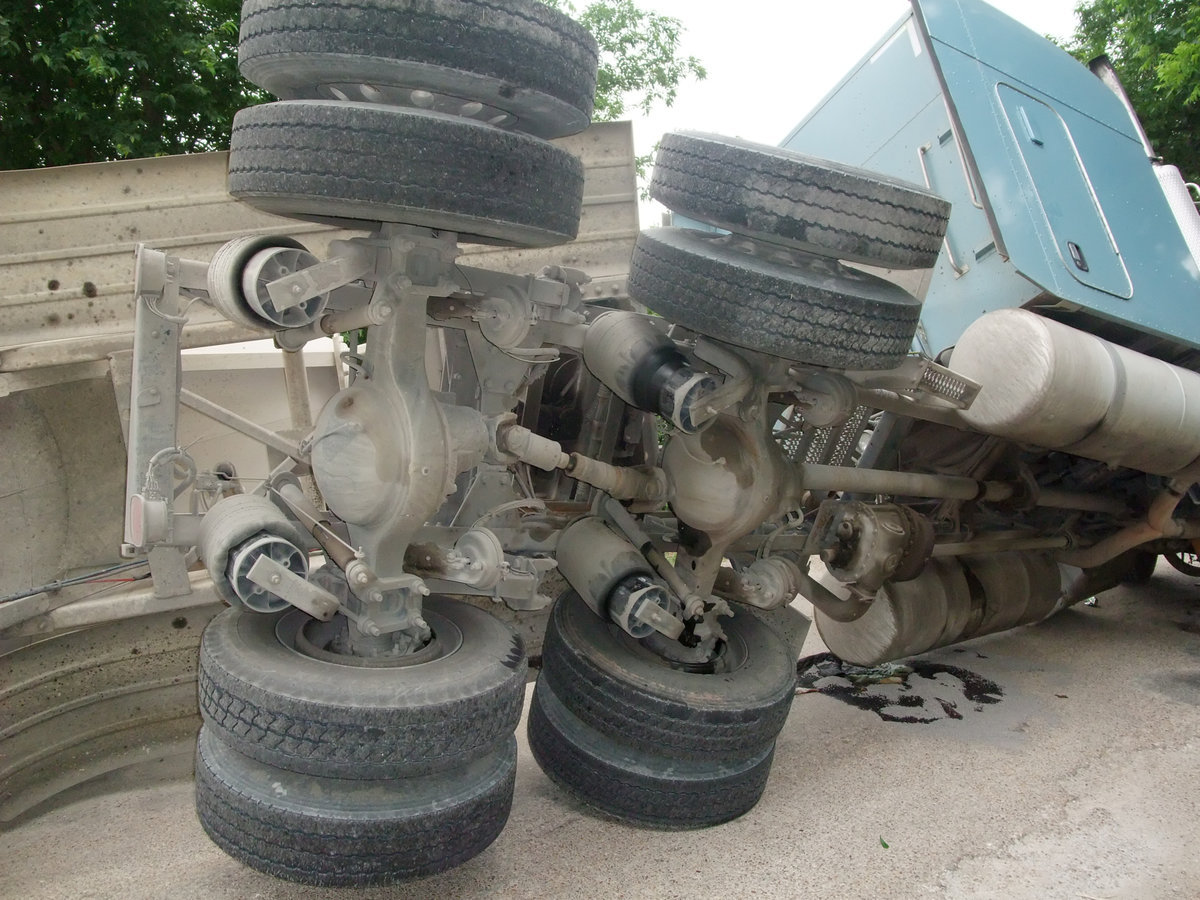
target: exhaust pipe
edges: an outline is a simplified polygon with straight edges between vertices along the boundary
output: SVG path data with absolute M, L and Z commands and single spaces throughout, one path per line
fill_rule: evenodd
M 813 617 L 824 643 L 836 656 L 855 665 L 872 666 L 1024 625 L 1034 624 L 1058 612 L 1064 605 L 1060 567 L 1045 553 L 1006 553 L 970 557 L 934 559 L 915 580 L 884 585 L 863 616 L 852 622 L 838 622 L 818 606 Z

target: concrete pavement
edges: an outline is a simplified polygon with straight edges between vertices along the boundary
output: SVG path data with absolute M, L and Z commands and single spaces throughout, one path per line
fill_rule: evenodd
M 1042 625 L 975 641 L 922 657 L 994 681 L 1003 691 L 998 703 L 974 702 L 963 694 L 963 681 L 949 673 L 866 689 L 901 704 L 901 696 L 921 696 L 932 724 L 896 723 L 818 691 L 798 695 L 777 747 L 773 772 L 762 803 L 739 820 L 705 831 L 668 833 L 631 828 L 594 815 L 550 783 L 530 756 L 522 725 L 517 790 L 511 818 L 500 839 L 476 859 L 444 875 L 390 888 L 334 891 L 288 884 L 253 872 L 221 853 L 202 833 L 193 813 L 190 784 L 179 780 L 82 799 L 0 834 L 0 897 L 39 900 L 54 898 L 309 898 L 335 895 L 368 898 L 800 897 L 1197 898 L 1200 890 L 1200 583 L 1163 565 L 1149 585 L 1109 591 L 1096 608 L 1077 607 Z M 823 650 L 814 629 L 805 652 Z

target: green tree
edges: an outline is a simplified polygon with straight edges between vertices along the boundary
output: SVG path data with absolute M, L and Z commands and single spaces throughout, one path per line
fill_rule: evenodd
M 236 56 L 241 0 L 0 0 L 0 168 L 24 168 L 227 148 L 232 119 L 237 110 L 269 98 L 238 75 Z M 618 118 L 629 108 L 646 110 L 658 103 L 670 105 L 682 80 L 706 74 L 696 58 L 679 56 L 679 21 L 639 9 L 632 0 L 596 0 L 579 12 L 566 0 L 544 0 L 575 15 L 595 33 L 602 50 L 595 118 L 600 121 Z
M 611 121 L 622 117 L 630 108 L 647 112 L 660 102 L 669 107 L 673 104 L 680 84 L 689 78 L 704 79 L 707 73 L 702 64 L 693 56 L 681 57 L 678 51 L 683 27 L 678 19 L 641 9 L 631 0 L 596 0 L 580 10 L 569 0 L 543 0 L 547 5 L 566 11 L 588 28 L 596 38 L 600 51 L 594 120 Z
M 216 149 L 227 145 L 232 117 L 237 110 L 266 96 L 237 76 L 236 45 L 241 0 L 0 0 L 0 143 L 0 168 L 22 168 Z
M 600 50 L 594 114 L 594 121 L 615 121 L 632 109 L 647 113 L 659 103 L 670 107 L 676 98 L 679 85 L 690 78 L 702 81 L 708 74 L 696 56 L 680 56 L 679 45 L 683 27 L 679 19 L 640 9 L 632 0 L 595 0 L 581 11 L 569 0 L 541 0 L 550 6 L 567 12 L 587 27 L 596 39 Z M 651 153 L 634 158 L 643 201 L 649 196 L 644 182 L 657 149 L 656 143 Z
M 1079 23 L 1067 49 L 1080 60 L 1085 62 L 1105 52 L 1110 58 L 1157 153 L 1170 163 L 1178 166 L 1188 181 L 1200 181 L 1200 4 L 1193 0 L 1092 0 L 1076 7 Z

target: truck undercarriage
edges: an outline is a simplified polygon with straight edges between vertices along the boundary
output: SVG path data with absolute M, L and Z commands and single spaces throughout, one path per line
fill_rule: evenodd
M 769 615 L 804 595 L 828 649 L 847 662 L 868 667 L 1042 620 L 1121 581 L 1147 577 L 1158 554 L 1192 567 L 1199 533 L 1200 381 L 1186 335 L 1170 351 L 1129 339 L 1127 323 L 1084 331 L 1081 304 L 1046 291 L 975 317 L 951 342 L 928 348 L 928 307 L 902 284 L 964 281 L 949 204 L 929 184 L 712 134 L 670 133 L 662 140 L 649 190 L 681 224 L 642 231 L 632 252 L 628 303 L 588 297 L 588 273 L 563 264 L 520 277 L 460 262 L 461 245 L 552 246 L 570 241 L 580 220 L 582 173 L 577 159 L 548 141 L 587 126 L 597 50 L 582 28 L 533 0 L 505 8 L 460 0 L 431 15 L 392 4 L 249 1 L 243 9 L 241 64 L 245 76 L 282 99 L 239 113 L 231 141 L 229 192 L 261 211 L 358 230 L 319 258 L 291 237 L 254 235 L 227 242 L 208 264 L 143 246 L 138 252 L 124 554 L 149 560 L 156 581 L 184 581 L 198 558 L 228 609 L 210 623 L 200 648 L 197 808 L 206 832 L 235 858 L 282 878 L 321 884 L 363 884 L 415 877 L 455 866 L 491 844 L 508 819 L 528 658 L 520 637 L 465 596 L 530 614 L 552 605 L 528 722 L 532 753 L 550 778 L 603 813 L 647 826 L 690 829 L 731 820 L 759 801 L 796 686 L 796 657 Z M 191 306 L 199 301 L 294 353 L 318 337 L 350 335 L 349 379 L 299 440 L 244 419 L 181 387 L 179 359 Z M 177 438 L 178 399 L 270 446 L 279 462 L 267 481 L 249 490 L 229 465 L 202 472 Z M 1066 228 L 1074 271 L 1103 274 L 1103 253 Z M 438 34 L 464 34 L 461 58 L 449 56 Z

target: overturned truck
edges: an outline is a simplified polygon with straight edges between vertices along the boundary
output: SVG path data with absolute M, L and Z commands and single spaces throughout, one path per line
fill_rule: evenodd
M 123 554 L 149 563 L 156 582 L 186 589 L 198 559 L 227 608 L 209 623 L 200 647 L 197 807 L 205 831 L 225 850 L 261 871 L 313 884 L 367 884 L 442 871 L 477 854 L 501 832 L 511 803 L 527 667 L 525 643 L 487 604 L 518 618 L 550 609 L 528 721 L 530 748 L 547 776 L 605 814 L 668 829 L 718 824 L 750 810 L 762 793 L 795 687 L 795 654 L 770 614 L 805 596 L 827 647 L 844 660 L 869 666 L 1041 620 L 1120 581 L 1148 577 L 1159 554 L 1193 574 L 1200 527 L 1200 330 L 1176 309 L 1200 292 L 1200 221 L 1179 172 L 1157 160 L 1109 69 L 1088 69 L 978 0 L 923 0 L 777 149 L 699 132 L 664 136 L 649 191 L 676 214 L 675 225 L 641 231 L 633 250 L 626 298 L 589 293 L 587 272 L 565 263 L 520 276 L 462 262 L 462 244 L 547 248 L 573 240 L 581 214 L 582 166 L 554 140 L 589 125 L 597 48 L 583 28 L 541 3 L 247 0 L 239 49 L 242 74 L 282 99 L 238 113 L 229 157 L 229 193 L 262 212 L 349 229 L 319 257 L 294 238 L 257 234 L 228 241 L 207 264 L 144 246 L 137 255 Z M 179 388 L 180 355 L 195 301 L 295 352 L 316 338 L 349 334 L 348 377 L 302 436 L 283 435 Z M 278 464 L 264 483 L 244 483 L 230 465 L 202 471 L 177 436 L 179 399 L 270 447 Z

